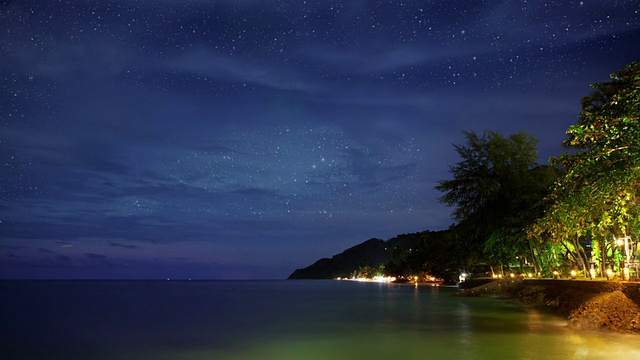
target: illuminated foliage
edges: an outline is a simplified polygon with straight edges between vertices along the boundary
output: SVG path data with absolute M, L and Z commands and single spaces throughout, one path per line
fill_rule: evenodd
M 582 110 L 579 121 L 567 130 L 568 137 L 563 144 L 576 150 L 549 160 L 554 164 L 562 168 L 564 173 L 554 186 L 552 194 L 547 198 L 545 214 L 530 229 L 530 234 L 540 237 L 549 236 L 555 241 L 568 241 L 576 237 L 598 237 L 608 242 L 614 234 L 627 234 L 637 228 L 640 211 L 639 201 L 640 177 L 640 63 L 634 62 L 611 76 L 612 81 L 593 84 L 594 93 L 582 99 Z

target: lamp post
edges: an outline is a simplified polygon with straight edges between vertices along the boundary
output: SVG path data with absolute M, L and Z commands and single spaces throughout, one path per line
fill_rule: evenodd
M 616 242 L 618 246 L 623 246 L 624 248 L 624 253 L 625 259 L 623 268 L 621 270 L 621 275 L 624 281 L 625 280 L 629 280 L 629 273 L 630 257 L 630 253 L 629 248 L 631 241 L 630 237 L 628 235 L 624 235 L 626 236 L 617 239 Z

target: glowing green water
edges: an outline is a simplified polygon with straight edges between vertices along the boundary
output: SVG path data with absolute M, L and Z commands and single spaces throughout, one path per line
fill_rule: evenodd
M 500 300 L 484 298 L 458 298 L 449 296 L 456 289 L 337 281 L 213 282 L 173 282 L 81 282 L 1 283 L 3 294 L 11 294 L 2 301 L 1 325 L 3 329 L 13 329 L 0 340 L 0 349 L 19 359 L 199 359 L 306 359 L 394 359 L 608 359 L 640 359 L 640 336 L 581 332 L 568 329 L 560 319 L 534 312 Z

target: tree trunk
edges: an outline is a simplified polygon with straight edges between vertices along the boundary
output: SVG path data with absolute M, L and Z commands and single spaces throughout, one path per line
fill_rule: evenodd
M 586 259 L 586 255 L 585 255 L 583 250 L 578 241 L 578 237 L 572 239 L 573 243 L 576 253 L 577 259 L 578 257 L 579 262 L 582 266 L 584 272 L 586 277 L 589 274 L 585 259 Z
M 540 266 L 538 262 L 538 260 L 535 254 L 533 246 L 532 241 L 531 239 L 528 239 L 528 243 L 532 260 L 533 262 L 534 267 L 534 271 L 536 274 L 540 273 Z
M 607 254 L 608 252 L 606 239 L 607 238 L 603 239 L 603 243 L 601 249 L 601 254 L 602 262 L 600 271 L 601 273 L 601 277 L 605 277 L 606 275 L 607 261 Z
M 576 264 L 579 266 L 584 266 L 583 262 L 579 254 L 579 250 L 576 243 L 575 245 L 575 239 L 572 239 L 572 244 L 574 247 L 576 251 L 572 252 L 565 242 L 561 242 L 561 243 L 565 248 L 567 250 L 567 254 L 571 256 Z M 568 255 L 567 258 L 568 260 Z

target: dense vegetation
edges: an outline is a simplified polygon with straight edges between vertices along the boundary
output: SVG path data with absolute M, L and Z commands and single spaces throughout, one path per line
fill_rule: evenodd
M 490 130 L 480 134 L 465 132 L 466 143 L 453 146 L 462 160 L 450 168 L 452 178 L 440 181 L 436 188 L 444 194 L 439 200 L 452 207 L 455 224 L 443 231 L 400 235 L 387 241 L 366 242 L 330 259 L 323 259 L 310 267 L 292 274 L 292 278 L 321 278 L 384 275 L 400 277 L 436 277 L 454 282 L 464 272 L 478 276 L 533 273 L 539 276 L 551 276 L 555 271 L 567 275 L 572 269 L 584 276 L 605 276 L 607 269 L 622 274 L 636 263 L 638 248 L 636 241 L 640 226 L 640 63 L 634 62 L 610 76 L 612 81 L 592 84 L 594 92 L 583 99 L 580 120 L 567 130 L 568 137 L 562 144 L 570 150 L 565 154 L 549 159 L 550 165 L 537 164 L 537 139 L 532 135 L 521 132 L 507 136 Z M 381 251 L 375 256 L 355 253 L 364 249 L 369 252 Z
M 289 279 L 326 279 L 360 277 L 372 277 L 380 274 L 385 264 L 392 260 L 391 252 L 387 250 L 387 245 L 385 241 L 373 238 L 366 241 L 330 258 L 326 258 L 320 259 L 313 264 L 303 269 L 298 269 L 289 276 Z
M 596 267 L 601 273 L 610 268 L 618 272 L 624 261 L 634 260 L 637 250 L 637 241 L 640 210 L 639 194 L 640 184 L 640 63 L 634 62 L 617 73 L 611 75 L 612 81 L 592 84 L 594 92 L 582 100 L 582 109 L 579 122 L 569 128 L 564 145 L 575 150 L 549 160 L 564 171 L 552 190 L 551 195 L 545 198 L 544 213 L 527 230 L 530 237 L 545 245 L 549 252 L 565 249 L 570 255 L 570 262 L 586 271 L 586 267 Z

